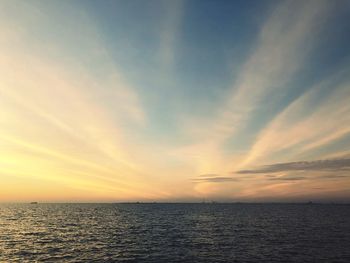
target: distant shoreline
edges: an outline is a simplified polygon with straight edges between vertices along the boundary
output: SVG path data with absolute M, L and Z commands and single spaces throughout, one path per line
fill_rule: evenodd
M 0 202 L 0 204 L 112 204 L 110 205 L 117 204 L 123 204 L 146 205 L 170 205 L 168 204 L 177 205 L 183 204 L 210 205 L 310 205 L 308 206 L 317 205 L 350 205 L 350 202 L 293 202 L 216 202 L 218 201 L 212 202 L 47 202 L 43 201 L 41 202 Z

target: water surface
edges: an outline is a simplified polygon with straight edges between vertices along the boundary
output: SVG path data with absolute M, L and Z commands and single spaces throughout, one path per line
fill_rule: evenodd
M 0 209 L 0 262 L 31 262 L 35 261 L 56 262 L 283 262 L 350 262 L 350 205 L 341 205 L 315 204 L 311 205 L 279 204 L 1 204 Z

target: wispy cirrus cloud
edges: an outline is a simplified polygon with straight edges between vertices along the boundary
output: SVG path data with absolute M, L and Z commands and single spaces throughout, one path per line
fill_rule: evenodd
M 350 83 L 347 77 L 348 70 L 346 68 L 341 74 L 337 74 L 311 88 L 305 93 L 294 101 L 274 118 L 258 135 L 250 150 L 241 166 L 246 166 L 254 162 L 260 162 L 268 160 L 274 154 L 282 150 L 289 152 L 289 157 L 296 157 L 324 146 L 342 138 L 350 133 L 350 128 L 349 124 L 350 120 L 350 107 L 348 101 L 350 94 L 349 88 Z M 323 99 L 325 92 L 327 95 Z M 325 119 L 327 124 L 325 126 Z
M 194 120 L 190 118 L 184 125 L 187 134 L 193 138 L 192 144 L 185 146 L 179 151 L 181 155 L 188 156 L 198 167 L 198 173 L 209 171 L 208 166 L 213 172 L 231 166 L 227 164 L 234 158 L 223 153 L 222 149 L 228 139 L 235 138 L 238 132 L 243 131 L 256 114 L 258 109 L 264 106 L 268 97 L 270 103 L 274 103 L 272 99 L 282 94 L 290 88 L 288 84 L 304 66 L 304 61 L 308 58 L 310 49 L 316 44 L 321 24 L 325 23 L 332 4 L 326 1 L 307 1 L 303 2 L 284 1 L 274 8 L 269 17 L 262 27 L 255 47 L 247 59 L 224 100 L 217 110 L 217 114 L 213 117 Z M 242 157 L 238 157 L 235 163 L 239 163 Z
M 215 121 L 209 120 L 210 124 L 206 127 L 205 131 L 201 130 L 197 131 L 212 139 L 223 140 L 233 135 L 236 130 L 242 127 L 242 124 L 250 118 L 255 109 L 259 108 L 263 102 L 264 98 L 273 97 L 277 93 L 290 88 L 287 84 L 303 66 L 310 50 L 315 44 L 320 28 L 320 24 L 325 23 L 327 15 L 330 10 L 331 3 L 324 1 L 308 1 L 304 2 L 284 1 L 276 7 L 261 29 L 256 47 L 248 58 L 231 89 L 223 104 Z
M 2 16 L 0 28 L 3 33 L 0 38 L 0 67 L 2 74 L 0 81 L 0 153 L 2 182 L 5 187 L 13 182 L 18 177 L 24 182 L 35 180 L 39 182 L 52 182 L 46 186 L 51 189 L 56 183 L 71 197 L 79 193 L 81 198 L 114 198 L 117 194 L 121 199 L 133 196 L 143 198 L 163 196 L 152 193 L 149 183 L 146 183 L 147 172 L 141 167 L 143 162 L 135 162 L 140 157 L 143 147 L 130 137 L 147 124 L 147 118 L 138 93 L 125 79 L 121 73 L 120 66 L 110 59 L 106 50 L 104 41 L 100 38 L 93 21 L 85 12 L 78 10 L 73 6 L 61 5 L 56 2 L 37 4 L 13 1 L 0 3 Z M 5 198 L 16 198 L 16 191 L 8 191 Z M 51 29 L 62 33 L 57 40 L 55 34 L 51 34 Z M 60 9 L 66 10 L 64 21 L 61 16 Z M 28 185 L 28 195 L 32 188 Z M 47 199 L 53 197 L 48 193 Z M 146 187 L 151 191 L 145 192 Z
M 162 28 L 160 34 L 160 44 L 159 53 L 158 55 L 163 68 L 170 69 L 174 64 L 175 53 L 176 45 L 181 26 L 184 9 L 184 0 L 176 0 L 178 1 L 162 2 L 167 4 L 163 6 L 165 9 L 164 20 L 162 24 Z
M 7 190 L 18 178 L 24 182 L 41 182 L 52 191 L 56 183 L 69 194 L 107 198 L 153 198 L 157 199 L 190 196 L 197 198 L 212 195 L 226 198 L 297 194 L 303 191 L 348 189 L 349 159 L 350 117 L 349 62 L 329 70 L 306 68 L 328 42 L 323 39 L 333 39 L 324 32 L 336 25 L 329 18 L 334 6 L 342 6 L 329 1 L 282 1 L 266 6 L 272 9 L 260 10 L 249 7 L 249 14 L 263 13 L 264 23 L 236 31 L 230 28 L 232 22 L 240 26 L 242 21 L 218 6 L 214 7 L 198 0 L 189 4 L 183 1 L 153 1 L 141 6 L 119 2 L 111 4 L 79 1 L 71 5 L 61 1 L 36 1 L 26 2 L 13 0 L 0 2 L 0 73 L 0 170 L 2 195 L 13 196 L 19 192 Z M 236 63 L 229 46 L 237 37 L 258 31 L 247 48 L 232 46 L 246 56 L 243 64 L 234 66 L 235 72 L 216 85 L 216 69 L 230 70 L 228 64 Z M 207 72 L 208 88 L 194 87 L 197 69 L 198 65 L 198 72 Z M 339 43 L 333 43 L 330 49 L 338 51 Z M 178 66 L 191 65 L 187 73 Z M 298 159 L 317 161 L 291 162 Z M 198 41 L 208 43 L 203 49 Z M 201 54 L 207 59 L 198 61 Z M 319 74 L 328 71 L 334 75 Z M 36 189 L 28 187 L 35 195 Z

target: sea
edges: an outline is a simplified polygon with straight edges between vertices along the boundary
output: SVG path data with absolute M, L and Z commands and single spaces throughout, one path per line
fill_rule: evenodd
M 275 204 L 219 203 L 209 204 L 170 203 L 78 204 L 40 204 L 0 204 L 0 262 L 192 262 L 350 262 L 350 205 L 342 204 Z

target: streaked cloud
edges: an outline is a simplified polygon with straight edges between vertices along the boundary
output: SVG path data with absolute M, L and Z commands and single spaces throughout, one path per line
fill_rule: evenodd
M 268 179 L 268 180 L 275 181 L 295 181 L 304 180 L 307 178 L 305 177 L 299 176 L 295 177 L 291 176 L 282 176 L 278 177 L 273 177 Z
M 343 18 L 350 13 L 345 3 L 328 1 L 282 1 L 274 3 L 250 4 L 225 3 L 232 11 L 217 8 L 205 1 L 152 1 L 145 3 L 116 1 L 112 3 L 106 2 L 19 1 L 13 0 L 0 3 L 0 168 L 0 200 L 25 200 L 31 198 L 46 200 L 200 200 L 204 198 L 232 200 L 263 200 L 271 198 L 299 198 L 307 196 L 348 197 L 350 161 L 350 97 L 348 20 Z M 229 73 L 222 82 L 216 74 L 218 69 Z M 231 12 L 239 7 L 237 15 Z M 210 83 L 204 89 L 201 83 Z M 236 53 L 245 54 L 238 59 Z
M 63 183 L 71 188 L 67 193 L 73 194 L 74 190 L 78 191 L 82 189 L 89 190 L 92 198 L 114 198 L 116 193 L 121 198 L 139 197 L 146 198 L 160 195 L 139 191 L 147 188 L 143 168 L 130 159 L 131 152 L 141 151 L 136 142 L 128 137 L 132 129 L 136 129 L 144 126 L 146 117 L 136 92 L 123 78 L 115 65 L 108 57 L 104 49 L 104 44 L 97 35 L 85 14 L 71 11 L 66 15 L 68 31 L 75 27 L 68 23 L 73 20 L 82 33 L 80 40 L 93 36 L 94 43 L 80 43 L 82 49 L 76 52 L 67 65 L 64 58 L 56 58 L 55 55 L 70 52 L 62 43 L 56 43 L 54 38 L 47 36 L 44 43 L 29 34 L 25 28 L 17 29 L 17 25 L 30 20 L 33 26 L 43 22 L 56 26 L 55 15 L 42 14 L 40 19 L 32 17 L 39 11 L 35 5 L 31 6 L 26 3 L 17 5 L 19 13 L 23 12 L 23 16 L 16 20 L 11 17 L 2 20 L 0 27 L 9 32 L 1 43 L 1 58 L 0 66 L 2 73 L 0 81 L 1 106 L 0 139 L 2 145 L 0 155 L 3 165 L 0 169 L 1 174 L 18 174 L 24 181 L 33 178 Z M 98 63 L 99 73 L 93 72 L 79 57 L 84 55 Z M 9 10 L 8 17 L 15 4 L 4 3 Z M 68 32 L 62 42 L 72 40 Z M 53 13 L 52 7 L 46 7 Z M 6 177 L 10 182 L 12 177 Z
M 270 156 L 278 151 L 290 149 L 290 155 L 298 156 L 299 155 L 326 145 L 341 138 L 349 133 L 349 117 L 350 110 L 348 102 L 348 98 L 350 95 L 349 88 L 349 83 L 346 76 L 346 72 L 339 75 L 333 76 L 328 80 L 317 85 L 301 96 L 294 101 L 280 113 L 261 131 L 242 165 L 247 165 L 255 161 L 261 161 L 265 158 L 270 158 Z M 329 94 L 325 99 L 320 99 L 326 91 Z M 325 119 L 327 119 L 327 125 L 325 125 Z
M 215 183 L 228 182 L 236 182 L 240 179 L 237 178 L 225 176 L 221 176 L 216 174 L 203 174 L 205 175 L 200 175 L 196 178 L 193 178 L 192 181 L 197 182 L 211 182 Z
M 278 4 L 260 30 L 256 45 L 239 72 L 225 98 L 216 111 L 214 118 L 193 119 L 189 117 L 184 126 L 195 143 L 184 147 L 180 154 L 192 155 L 200 153 L 201 157 L 191 160 L 198 164 L 198 173 L 206 172 L 201 168 L 204 163 L 216 172 L 226 166 L 230 159 L 239 159 L 233 163 L 241 162 L 242 156 L 228 156 L 221 153 L 228 139 L 236 139 L 237 134 L 244 131 L 248 124 L 258 112 L 260 108 L 264 107 L 267 101 L 272 104 L 275 97 L 277 102 L 279 97 L 290 88 L 289 83 L 303 67 L 305 61 L 309 56 L 309 51 L 315 44 L 321 25 L 326 22 L 326 18 L 332 4 L 326 1 L 307 1 L 301 2 L 285 1 Z
M 163 14 L 164 20 L 162 23 L 162 28 L 160 34 L 160 41 L 159 56 L 162 67 L 168 70 L 174 66 L 175 52 L 176 44 L 179 37 L 180 28 L 182 25 L 182 20 L 184 4 L 184 0 L 178 0 L 174 1 L 168 2 L 165 1 L 161 3 L 164 5 L 165 13 Z
M 323 170 L 330 170 L 334 171 L 346 169 L 350 169 L 350 159 L 336 159 L 332 160 L 326 160 L 304 161 L 297 162 L 281 163 L 266 165 L 256 169 L 246 170 L 241 170 L 236 173 L 243 174 L 266 173 L 277 173 L 289 171 L 306 171 L 310 170 L 314 171 Z
M 331 4 L 329 1 L 307 1 L 296 3 L 292 1 L 284 1 L 274 9 L 271 15 L 265 23 L 262 28 L 259 35 L 256 47 L 243 66 L 228 95 L 224 104 L 215 120 L 209 119 L 205 130 L 200 126 L 199 134 L 203 133 L 213 139 L 221 141 L 230 137 L 250 119 L 250 115 L 269 97 L 275 97 L 276 93 L 282 92 L 288 88 L 288 83 L 303 66 L 303 62 L 308 56 L 310 49 L 316 40 L 315 36 L 319 33 L 318 29 L 321 24 L 326 22 L 325 18 Z

